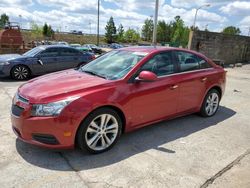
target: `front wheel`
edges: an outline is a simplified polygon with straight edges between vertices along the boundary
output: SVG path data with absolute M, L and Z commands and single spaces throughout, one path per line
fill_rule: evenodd
M 200 112 L 201 115 L 205 117 L 209 117 L 214 115 L 217 111 L 219 106 L 220 99 L 220 95 L 218 91 L 215 89 L 211 89 L 207 94 L 203 102 Z
M 113 147 L 113 146 L 117 141 L 117 140 L 121 134 L 121 132 L 122 122 L 120 117 L 117 112 L 109 108 L 100 108 L 102 109 L 98 109 L 92 113 L 84 120 L 79 129 L 77 135 L 77 140 L 79 147 L 83 150 L 87 149 L 89 152 L 94 153 L 100 153 L 108 150 Z
M 29 68 L 25 67 L 27 66 L 21 65 L 18 65 L 14 66 L 11 70 L 11 77 L 16 80 L 25 80 L 29 78 L 30 76 L 30 72 Z

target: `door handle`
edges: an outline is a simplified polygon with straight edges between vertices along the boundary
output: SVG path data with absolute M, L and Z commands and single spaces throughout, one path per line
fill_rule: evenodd
M 169 88 L 172 90 L 176 89 L 177 87 L 178 89 L 178 85 L 173 85 Z
M 207 79 L 207 77 L 205 77 L 200 80 L 203 82 L 205 82 Z

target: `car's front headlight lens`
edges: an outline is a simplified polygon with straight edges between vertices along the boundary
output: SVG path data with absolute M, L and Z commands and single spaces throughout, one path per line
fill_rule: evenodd
M 77 98 L 70 98 L 68 99 L 51 103 L 45 104 L 35 104 L 32 106 L 32 110 L 31 115 L 34 116 L 55 116 L 59 115 L 64 108 L 70 103 Z
M 9 65 L 11 63 L 7 62 L 0 62 L 0 65 Z

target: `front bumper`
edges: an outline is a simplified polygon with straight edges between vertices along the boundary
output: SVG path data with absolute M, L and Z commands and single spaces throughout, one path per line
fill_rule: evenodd
M 12 124 L 12 129 L 19 139 L 27 143 L 53 149 L 67 149 L 74 148 L 75 139 L 75 135 L 79 124 L 70 114 L 66 114 L 55 117 L 32 117 L 29 115 L 32 107 L 28 104 L 19 104 L 17 105 L 13 105 L 12 108 L 11 120 Z

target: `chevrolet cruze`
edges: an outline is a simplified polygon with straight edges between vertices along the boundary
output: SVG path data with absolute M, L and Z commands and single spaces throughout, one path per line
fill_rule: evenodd
M 218 109 L 220 100 L 224 92 L 226 79 L 226 71 L 203 55 L 192 51 L 177 48 L 143 47 L 131 47 L 112 51 L 77 69 L 68 70 L 50 74 L 33 79 L 20 86 L 13 99 L 11 120 L 14 132 L 21 141 L 49 148 L 72 148 L 76 145 L 93 153 L 99 153 L 110 149 L 117 141 L 121 134 L 130 131 L 164 120 L 198 112 L 205 117 L 213 116 Z

